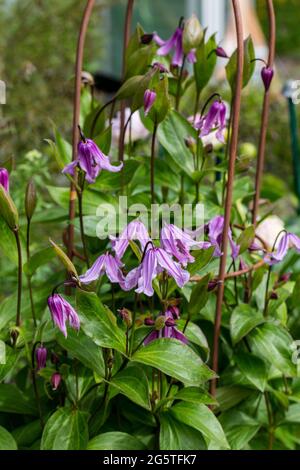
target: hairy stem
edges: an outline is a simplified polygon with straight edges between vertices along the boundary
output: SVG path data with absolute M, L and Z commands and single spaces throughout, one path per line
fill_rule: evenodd
M 21 306 L 22 284 L 22 251 L 19 234 L 19 230 L 17 227 L 14 231 L 14 233 L 16 241 L 18 256 L 18 282 L 17 299 L 17 303 L 16 322 L 16 326 L 19 327 L 21 322 Z
M 83 190 L 77 193 L 78 195 L 78 204 L 79 212 L 80 228 L 81 238 L 83 249 L 85 259 L 88 269 L 90 266 L 88 252 L 86 244 L 85 234 L 84 229 L 83 210 Z
M 151 153 L 151 159 L 150 166 L 151 164 L 150 175 L 150 181 L 151 199 L 151 203 L 154 204 L 155 202 L 155 145 L 157 129 L 157 123 L 154 123 L 153 134 L 152 133 Z
M 184 69 L 186 59 L 186 55 L 184 55 L 183 60 L 182 66 L 181 67 L 179 76 L 177 86 L 176 99 L 175 104 L 175 108 L 178 112 L 180 102 L 181 88 L 182 81 Z
M 31 275 L 29 273 L 27 276 L 27 281 L 29 293 L 30 301 L 32 316 L 35 328 L 37 326 L 35 310 L 34 303 L 32 287 L 31 279 Z M 29 266 L 30 256 L 30 231 L 31 221 L 28 217 L 27 222 L 26 243 L 26 247 L 27 263 Z

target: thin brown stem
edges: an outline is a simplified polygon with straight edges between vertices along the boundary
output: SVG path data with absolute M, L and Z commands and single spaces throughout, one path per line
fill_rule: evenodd
M 77 193 L 78 195 L 78 204 L 79 214 L 80 228 L 81 238 L 84 255 L 85 260 L 88 268 L 90 267 L 88 252 L 85 235 L 84 229 L 83 210 L 83 190 L 82 190 Z
M 180 102 L 181 92 L 181 87 L 183 76 L 184 68 L 186 59 L 186 55 L 184 55 L 182 65 L 181 67 L 177 85 L 176 99 L 175 104 L 175 108 L 178 112 Z
M 213 369 L 216 373 L 218 369 L 219 341 L 221 326 L 222 312 L 222 308 L 224 293 L 224 282 L 226 274 L 226 267 L 228 247 L 228 234 L 230 227 L 230 222 L 232 203 L 234 177 L 235 175 L 235 164 L 238 144 L 239 124 L 241 101 L 241 96 L 243 83 L 244 53 L 243 30 L 240 4 L 238 0 L 232 0 L 237 34 L 237 64 L 236 87 L 234 98 L 232 125 L 232 133 L 230 141 L 229 156 L 229 163 L 227 189 L 225 204 L 224 225 L 222 240 L 222 253 L 219 270 L 219 279 L 215 320 L 213 350 Z M 211 383 L 211 393 L 215 397 L 217 381 L 214 378 Z
M 252 222 L 256 227 L 258 214 L 260 199 L 262 180 L 264 168 L 267 130 L 269 116 L 270 100 L 270 90 L 266 90 L 264 96 L 263 106 L 262 110 L 261 121 L 258 156 L 256 172 L 255 189 L 254 199 L 253 203 Z M 268 67 L 273 68 L 274 63 L 276 40 L 276 21 L 273 0 L 267 0 L 269 27 L 269 48 Z
M 16 322 L 16 326 L 19 327 L 21 323 L 21 306 L 22 284 L 22 251 L 19 234 L 19 230 L 17 227 L 14 231 L 14 233 L 16 241 L 18 256 L 18 282 L 17 299 L 17 303 Z
M 27 281 L 29 293 L 32 316 L 35 328 L 37 326 L 35 310 L 34 303 L 32 287 L 31 279 L 31 275 L 29 273 L 27 276 Z M 27 222 L 26 245 L 27 263 L 29 266 L 30 258 L 30 231 L 31 221 L 28 217 Z
M 225 281 L 235 278 L 237 278 L 250 273 L 259 269 L 265 265 L 265 264 L 264 260 L 262 260 L 251 266 L 244 269 L 229 273 L 226 274 L 224 280 Z M 190 278 L 191 282 L 199 282 L 204 278 L 201 276 L 194 276 Z M 215 280 L 218 281 L 218 279 Z
M 151 165 L 150 174 L 150 179 L 151 199 L 151 203 L 155 205 L 155 145 L 157 129 L 157 123 L 154 123 L 152 138 L 151 149 L 151 158 L 150 167 Z
M 79 137 L 78 134 L 78 130 L 80 111 L 81 80 L 83 60 L 83 55 L 86 33 L 91 14 L 94 6 L 95 0 L 88 0 L 84 11 L 79 33 L 77 45 L 75 72 L 75 85 L 73 105 L 73 114 L 72 137 L 72 162 L 77 158 L 77 149 Z M 69 258 L 72 259 L 74 251 L 74 224 L 73 224 L 76 214 L 76 187 L 74 183 L 71 183 L 69 201 L 69 218 L 67 250 Z M 76 175 L 75 177 L 75 183 L 76 181 Z

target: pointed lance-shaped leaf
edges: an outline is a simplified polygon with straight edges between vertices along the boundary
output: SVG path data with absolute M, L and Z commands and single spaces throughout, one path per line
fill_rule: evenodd
M 11 197 L 7 191 L 6 191 L 2 185 L 0 185 L 0 214 L 10 229 L 13 230 L 17 229 L 19 221 L 19 218 L 17 209 Z

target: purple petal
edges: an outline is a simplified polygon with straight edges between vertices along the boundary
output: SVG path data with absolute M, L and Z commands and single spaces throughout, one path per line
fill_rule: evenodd
M 152 342 L 153 341 L 157 339 L 158 339 L 159 335 L 158 332 L 159 334 L 159 332 L 155 330 L 153 331 L 145 338 L 144 343 L 145 346 Z
M 105 255 L 100 255 L 94 263 L 91 268 L 89 268 L 85 274 L 80 276 L 79 278 L 82 284 L 88 284 L 96 280 L 102 275 L 103 275 L 104 271 Z
M 146 117 L 152 107 L 156 99 L 156 97 L 157 95 L 155 91 L 147 89 L 144 94 L 144 112 Z
M 76 160 L 66 165 L 62 171 L 63 175 L 64 174 L 66 173 L 72 175 L 70 176 L 74 176 L 75 170 L 78 164 L 78 160 Z
M 146 253 L 143 262 L 142 261 L 141 275 L 138 281 L 138 287 L 136 290 L 137 293 L 143 293 L 149 297 L 153 296 L 154 292 L 152 285 L 152 280 L 156 277 L 157 273 L 157 261 L 156 254 L 154 249 L 150 249 Z
M 173 261 L 171 257 L 169 256 L 167 252 L 160 248 L 155 249 L 157 261 L 161 268 L 165 269 L 171 277 L 173 277 L 178 286 L 182 287 L 189 281 L 190 275 L 187 271 L 183 270 L 179 264 Z
M 157 55 L 165 56 L 166 55 L 171 51 L 171 49 L 176 47 L 177 38 L 178 34 L 178 28 L 177 28 L 173 35 L 166 41 L 164 41 L 160 48 L 157 51 Z M 154 39 L 157 43 L 158 36 L 157 37 L 155 34 Z

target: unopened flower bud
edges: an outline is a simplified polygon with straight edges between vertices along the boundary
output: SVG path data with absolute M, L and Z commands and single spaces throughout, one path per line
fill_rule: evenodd
M 46 367 L 47 353 L 47 349 L 41 345 L 41 346 L 37 348 L 35 352 L 36 356 L 37 366 L 37 370 L 39 370 Z
M 153 326 L 155 325 L 155 321 L 151 318 L 149 317 L 144 320 L 144 324 L 147 326 Z
M 141 44 L 148 45 L 146 44 L 150 44 L 153 39 L 154 34 L 152 33 L 146 33 L 142 35 L 140 39 Z
M 16 207 L 11 197 L 7 191 L 6 191 L 2 185 L 0 185 L 0 214 L 3 218 L 6 223 L 11 230 L 16 230 L 19 221 L 18 212 Z
M 156 99 L 157 94 L 156 93 L 155 91 L 148 89 L 147 89 L 144 94 L 144 109 L 145 115 L 146 117 L 152 107 Z
M 279 282 L 284 283 L 288 282 L 289 281 L 291 277 L 291 273 L 286 273 L 282 275 L 281 275 L 279 279 Z
M 274 291 L 273 291 L 270 296 L 270 299 L 274 300 L 278 300 L 278 294 Z
M 239 266 L 239 270 L 245 270 L 249 267 L 247 265 L 241 257 L 240 259 Z
M 228 56 L 224 49 L 220 46 L 218 46 L 215 50 L 216 55 L 221 58 L 228 58 Z
M 86 71 L 82 71 L 81 76 L 81 81 L 83 85 L 87 85 L 91 87 L 93 87 L 95 84 L 94 78 L 92 74 Z
M 32 217 L 34 213 L 36 206 L 37 202 L 37 198 L 35 185 L 32 179 L 27 184 L 25 199 L 25 211 L 27 219 L 30 220 Z
M 128 309 L 124 308 L 123 308 L 119 310 L 118 311 L 118 312 L 120 316 L 125 323 L 127 327 L 131 327 L 132 323 L 132 314 Z
M 184 142 L 187 148 L 190 149 L 193 154 L 195 154 L 197 150 L 197 145 L 195 139 L 190 136 L 189 136 L 184 139 Z
M 9 191 L 9 174 L 6 168 L 0 168 L 0 186 L 1 184 L 8 193 Z
M 264 66 L 261 72 L 262 79 L 265 87 L 265 90 L 268 91 L 270 87 L 274 74 L 274 70 L 270 67 Z
M 158 330 L 162 330 L 160 329 L 164 328 L 165 324 L 165 320 L 164 316 L 161 315 L 156 319 L 155 324 L 155 329 Z
M 158 69 L 160 73 L 168 73 L 168 69 L 162 64 L 158 62 L 156 62 L 152 64 L 152 67 Z
M 57 372 L 56 372 L 52 375 L 51 379 L 51 383 L 52 387 L 53 390 L 57 390 L 61 382 L 61 375 Z
M 185 54 L 191 51 L 191 49 L 197 48 L 203 38 L 204 34 L 203 29 L 198 19 L 194 13 L 185 23 L 183 33 L 183 49 Z
M 210 292 L 214 291 L 218 284 L 218 281 L 216 280 L 211 280 L 210 282 L 209 280 L 208 287 L 208 292 Z

